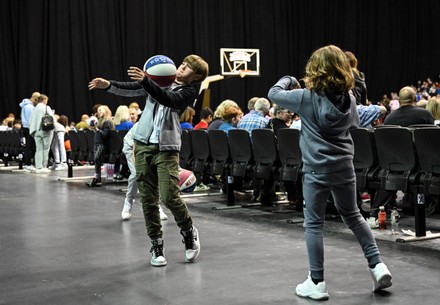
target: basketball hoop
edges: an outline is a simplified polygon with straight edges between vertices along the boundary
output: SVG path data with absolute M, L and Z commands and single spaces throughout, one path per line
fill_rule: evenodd
M 241 68 L 238 72 L 239 76 L 242 78 L 243 78 L 248 75 L 250 75 L 248 74 L 252 71 L 250 70 L 241 70 Z

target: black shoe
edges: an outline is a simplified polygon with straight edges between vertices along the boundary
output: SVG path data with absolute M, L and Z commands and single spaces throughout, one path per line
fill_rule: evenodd
M 88 186 L 91 187 L 100 187 L 102 185 L 101 180 L 101 178 L 92 178 L 94 179 L 90 182 L 85 184 Z

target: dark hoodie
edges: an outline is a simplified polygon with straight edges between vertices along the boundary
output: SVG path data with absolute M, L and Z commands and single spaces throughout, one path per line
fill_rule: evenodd
M 349 130 L 358 127 L 359 121 L 355 99 L 352 95 L 346 94 L 318 94 L 314 91 L 306 89 L 301 89 L 289 90 L 297 80 L 289 76 L 285 76 L 278 81 L 270 90 L 268 94 L 269 99 L 278 105 L 299 114 L 302 122 L 300 145 L 302 152 L 303 164 L 303 172 L 328 173 L 354 167 L 352 162 L 354 153 L 353 142 Z
M 361 72 L 356 73 L 358 72 L 353 71 L 354 81 L 355 79 L 355 85 L 353 89 L 352 90 L 352 94 L 354 95 L 357 104 L 366 105 L 367 103 L 367 89 L 365 81 L 365 77 L 363 73 Z

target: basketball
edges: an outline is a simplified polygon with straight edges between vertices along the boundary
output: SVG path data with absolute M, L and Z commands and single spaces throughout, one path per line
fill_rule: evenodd
M 155 55 L 147 60 L 144 65 L 143 69 L 146 76 L 162 87 L 167 87 L 171 85 L 174 81 L 176 76 L 176 67 L 173 61 L 168 57 L 164 55 Z
M 180 191 L 188 193 L 193 191 L 195 189 L 197 180 L 195 176 L 192 171 L 187 170 L 183 168 L 179 169 L 179 183 Z

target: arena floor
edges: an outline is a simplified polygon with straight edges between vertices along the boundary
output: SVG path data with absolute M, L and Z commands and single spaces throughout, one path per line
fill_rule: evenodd
M 0 172 L 0 304 L 9 305 L 89 304 L 208 305 L 240 304 L 247 305 L 270 304 L 315 304 L 312 300 L 296 297 L 294 287 L 307 277 L 307 257 L 303 235 L 301 213 L 289 211 L 275 214 L 260 207 L 224 209 L 226 197 L 214 191 L 209 195 L 185 198 L 200 234 L 201 252 L 198 262 L 191 264 L 184 263 L 184 248 L 178 228 L 172 218 L 163 222 L 166 258 L 169 264 L 165 267 L 157 268 L 149 266 L 150 245 L 146 235 L 141 207 L 136 204 L 131 221 L 122 221 L 120 216 L 124 195 L 121 191 L 125 183 L 106 183 L 100 188 L 87 188 L 84 180 L 62 181 L 57 177 L 66 177 L 68 173 L 54 172 L 48 175 L 39 175 L 10 170 L 3 167 Z M 438 304 L 440 281 L 440 239 L 409 243 L 396 243 L 390 232 L 374 230 L 383 258 L 393 275 L 393 286 L 386 292 L 377 295 L 371 292 L 372 282 L 360 248 L 352 235 L 335 215 L 328 215 L 325 238 L 326 256 L 326 280 L 330 298 L 325 304 L 402 304 Z M 440 217 L 436 215 L 427 219 L 428 230 L 440 232 Z M 413 230 L 414 218 L 403 214 L 401 228 Z M 78 168 L 73 172 L 75 177 L 91 175 L 92 168 Z M 247 202 L 238 200 L 237 205 Z

